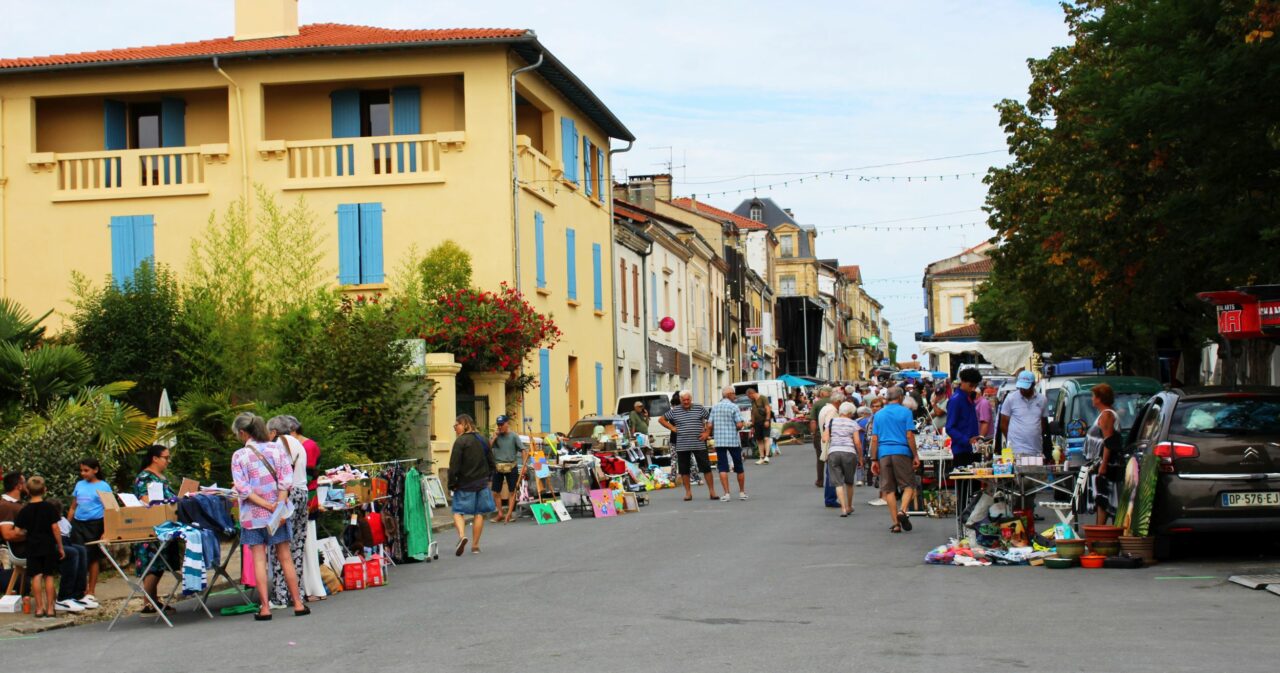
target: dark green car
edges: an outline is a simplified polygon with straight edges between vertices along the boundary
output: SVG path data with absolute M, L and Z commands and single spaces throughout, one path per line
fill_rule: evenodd
M 1050 416 L 1054 419 L 1050 429 L 1054 444 L 1065 453 L 1070 448 L 1083 448 L 1084 434 L 1098 416 L 1098 412 L 1092 402 L 1092 389 L 1099 384 L 1105 383 L 1111 386 L 1115 394 L 1115 407 L 1119 421 L 1119 429 L 1123 435 L 1133 426 L 1137 414 L 1148 399 L 1164 390 L 1164 385 L 1154 378 L 1129 376 L 1081 376 L 1070 378 L 1063 382 L 1056 404 L 1050 411 Z

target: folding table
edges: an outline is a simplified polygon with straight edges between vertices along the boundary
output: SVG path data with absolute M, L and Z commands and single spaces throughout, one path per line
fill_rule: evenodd
M 164 557 L 164 551 L 174 539 L 162 540 L 155 536 L 147 538 L 126 540 L 99 540 L 92 543 L 99 546 L 105 557 L 130 587 L 130 593 L 122 602 L 107 630 L 112 629 L 123 614 L 132 598 L 139 595 L 155 610 L 160 619 L 172 629 L 173 624 L 165 614 L 164 609 L 173 599 L 182 584 L 181 570 L 172 568 Z M 140 577 L 136 577 L 124 570 L 109 551 L 111 545 L 149 543 L 157 546 L 149 562 L 144 568 Z M 145 590 L 142 581 L 158 562 L 162 563 L 165 570 L 175 578 L 176 583 L 165 598 L 162 604 L 157 604 Z M 205 601 L 205 595 L 194 593 L 194 598 L 210 619 L 214 618 Z

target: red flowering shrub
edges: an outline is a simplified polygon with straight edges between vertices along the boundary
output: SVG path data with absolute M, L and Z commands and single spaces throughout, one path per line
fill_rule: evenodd
M 429 351 L 453 353 L 458 362 L 471 371 L 498 371 L 515 372 L 530 353 L 537 348 L 553 348 L 563 335 L 551 317 L 537 312 L 519 291 L 503 283 L 499 292 L 465 288 L 441 295 L 427 310 L 421 324 L 416 326 L 416 335 L 425 340 Z

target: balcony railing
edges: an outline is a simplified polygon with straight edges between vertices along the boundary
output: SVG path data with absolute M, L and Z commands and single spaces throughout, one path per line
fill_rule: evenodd
M 555 205 L 555 188 L 556 180 L 562 172 L 558 165 L 532 146 L 531 139 L 527 136 L 517 136 L 517 141 L 519 164 L 519 177 L 521 185 L 527 192 L 551 205 Z
M 441 164 L 441 154 L 461 147 L 465 139 L 462 131 L 435 134 L 326 139 L 297 141 L 265 141 L 258 146 L 265 158 L 283 157 L 286 162 L 285 189 L 303 189 L 382 185 L 439 183 L 445 179 Z
M 226 157 L 227 145 L 206 145 L 198 147 L 185 147 L 64 153 L 44 153 L 32 155 L 27 162 L 36 171 L 49 170 L 54 171 L 54 201 L 69 201 L 126 198 L 139 198 L 207 193 L 205 158 L 214 156 Z

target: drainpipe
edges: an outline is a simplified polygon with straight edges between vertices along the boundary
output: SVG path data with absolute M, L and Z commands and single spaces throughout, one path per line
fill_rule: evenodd
M 215 55 L 212 59 L 212 66 L 219 74 L 231 84 L 235 94 L 237 123 L 240 148 L 240 155 L 242 170 L 242 197 L 246 211 L 246 217 L 251 209 L 249 196 L 250 188 L 249 157 L 250 150 L 247 145 L 244 110 L 241 88 L 219 65 L 219 57 Z
M 6 187 L 7 179 L 5 173 L 4 115 L 3 98 L 0 98 L 0 297 L 8 296 L 7 276 L 8 268 L 7 261 L 9 250 L 7 238 L 6 211 L 7 206 L 6 195 Z
M 513 70 L 510 75 L 511 105 L 511 158 L 513 225 L 513 242 L 514 270 L 516 289 L 522 292 L 521 240 L 519 206 L 520 185 L 518 148 L 517 143 L 517 100 L 516 79 L 519 74 L 537 69 L 544 63 L 544 55 L 540 52 L 536 61 L 529 65 Z M 526 410 L 525 394 L 521 394 L 521 411 L 520 426 L 529 432 Z M 520 366 L 523 374 L 524 364 L 523 360 Z
M 612 249 L 614 253 L 609 264 L 609 275 L 612 275 L 613 261 L 618 258 L 618 249 L 616 241 L 613 235 L 614 219 L 614 204 L 612 174 L 610 169 L 610 178 L 607 186 L 609 190 L 607 195 L 600 195 L 607 201 L 609 234 Z M 618 335 L 619 325 L 618 321 L 617 296 L 615 291 L 614 296 L 614 308 L 612 312 L 611 323 L 613 325 L 612 336 L 614 361 L 611 366 L 615 369 L 619 358 Z M 627 147 L 620 149 L 610 149 L 608 153 L 608 167 L 611 169 L 614 154 L 630 152 L 635 141 L 628 141 Z M 647 341 L 643 360 L 648 361 Z M 615 400 L 618 383 L 615 379 Z M 625 276 L 619 281 L 625 285 Z M 598 169 L 603 172 L 606 168 L 602 166 Z

